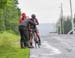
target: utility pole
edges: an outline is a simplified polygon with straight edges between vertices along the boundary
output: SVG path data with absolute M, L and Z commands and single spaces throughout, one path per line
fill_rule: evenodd
M 61 5 L 60 9 L 61 7 L 60 18 L 60 34 L 64 34 L 64 25 L 63 14 L 63 6 L 61 1 Z
M 61 28 L 60 26 L 61 30 L 61 34 L 64 34 L 64 25 L 63 14 L 63 7 L 61 2 L 61 15 L 60 13 L 61 17 L 60 15 L 61 19 L 60 22 Z
M 72 1 L 70 0 L 70 6 L 71 18 L 72 28 L 73 34 L 74 32 L 74 22 L 73 17 L 72 6 Z

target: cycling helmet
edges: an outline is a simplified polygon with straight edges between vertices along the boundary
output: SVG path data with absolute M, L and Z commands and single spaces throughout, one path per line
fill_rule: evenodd
M 32 18 L 36 18 L 36 15 L 34 14 L 31 15 Z
M 26 13 L 22 13 L 22 16 L 26 17 Z

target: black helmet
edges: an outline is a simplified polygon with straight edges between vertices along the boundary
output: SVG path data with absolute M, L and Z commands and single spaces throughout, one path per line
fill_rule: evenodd
M 32 18 L 36 18 L 36 15 L 34 14 L 31 15 Z

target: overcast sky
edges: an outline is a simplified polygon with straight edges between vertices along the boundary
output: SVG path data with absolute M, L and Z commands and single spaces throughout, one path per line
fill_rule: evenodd
M 64 16 L 66 16 L 70 15 L 70 9 L 69 0 L 19 0 L 19 5 L 18 5 L 21 10 L 21 12 L 24 12 L 29 16 L 34 13 L 35 13 L 40 23 L 56 23 L 59 18 L 60 14 L 60 6 L 62 1 L 63 5 L 63 8 Z M 75 0 L 72 0 L 73 14 L 75 13 Z

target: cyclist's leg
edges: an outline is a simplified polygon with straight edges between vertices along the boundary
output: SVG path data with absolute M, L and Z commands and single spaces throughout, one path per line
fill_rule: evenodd
M 29 34 L 27 28 L 24 28 L 24 32 L 23 30 L 24 34 L 24 46 L 27 47 L 30 45 L 28 43 L 29 39 L 29 35 L 28 37 Z
M 32 43 L 32 37 L 33 39 L 32 35 L 32 31 L 28 31 L 28 33 L 29 41 L 28 39 L 29 48 L 33 48 Z
M 41 45 L 41 40 L 40 39 L 39 32 L 36 31 L 36 35 L 37 35 L 39 41 L 39 45 Z
M 31 48 L 32 42 L 32 30 L 29 24 L 29 30 L 28 28 L 29 36 L 29 45 Z
M 27 43 L 29 48 L 30 44 L 30 26 L 28 26 L 27 29 L 27 35 L 26 33 L 27 37 Z
M 33 33 L 30 33 L 30 46 L 33 47 Z
M 24 48 L 24 39 L 23 41 L 24 37 L 23 28 L 22 26 L 19 26 L 20 36 L 21 34 L 20 44 L 21 48 Z
M 30 46 L 30 34 L 28 30 L 27 32 L 27 42 L 29 48 Z

